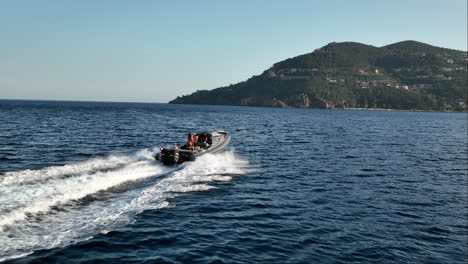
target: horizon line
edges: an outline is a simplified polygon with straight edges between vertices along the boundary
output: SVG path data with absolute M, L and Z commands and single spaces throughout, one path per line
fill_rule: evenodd
M 168 104 L 168 102 L 154 102 L 134 101 L 113 101 L 93 100 L 84 100 L 64 99 L 27 99 L 7 98 L 0 98 L 0 101 L 33 101 L 54 102 L 80 102 L 101 103 L 136 103 L 157 104 Z

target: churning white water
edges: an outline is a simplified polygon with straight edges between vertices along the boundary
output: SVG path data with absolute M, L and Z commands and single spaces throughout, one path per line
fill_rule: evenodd
M 142 211 L 163 208 L 169 205 L 167 199 L 186 192 L 201 191 L 215 188 L 208 183 L 216 181 L 231 181 L 231 175 L 248 173 L 247 162 L 235 156 L 234 152 L 226 152 L 214 155 L 209 154 L 199 157 L 196 161 L 173 167 L 164 167 L 153 159 L 154 151 L 143 150 L 131 155 L 114 155 L 104 158 L 93 159 L 80 163 L 49 167 L 38 170 L 28 170 L 6 173 L 0 176 L 0 261 L 29 254 L 36 250 L 64 246 L 88 239 L 98 233 L 104 233 L 116 227 L 132 222 L 134 215 Z

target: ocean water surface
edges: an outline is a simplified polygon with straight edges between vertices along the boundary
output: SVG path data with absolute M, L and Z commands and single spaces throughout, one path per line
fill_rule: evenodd
M 22 101 L 0 100 L 0 262 L 9 263 L 366 263 L 464 263 L 468 262 L 467 113 L 451 113 L 293 109 L 124 103 Z M 232 141 L 224 153 L 203 156 L 195 161 L 172 167 L 164 167 L 153 159 L 159 148 L 183 142 L 187 133 L 223 130 L 232 132 Z

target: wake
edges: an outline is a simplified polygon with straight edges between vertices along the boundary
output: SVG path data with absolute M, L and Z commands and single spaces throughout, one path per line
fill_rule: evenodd
M 66 246 L 91 238 L 94 234 L 107 232 L 118 226 L 124 225 L 132 222 L 135 215 L 145 210 L 159 209 L 169 206 L 167 199 L 186 192 L 203 191 L 215 188 L 208 183 L 219 181 L 230 181 L 232 175 L 244 174 L 250 171 L 247 162 L 235 156 L 233 152 L 225 152 L 214 155 L 208 154 L 199 158 L 194 162 L 188 162 L 176 167 L 166 167 L 153 160 L 154 151 L 143 150 L 131 155 L 116 155 L 63 166 L 55 166 L 37 170 L 27 170 L 15 172 L 8 172 L 0 176 L 0 261 L 23 256 L 31 253 L 35 250 Z

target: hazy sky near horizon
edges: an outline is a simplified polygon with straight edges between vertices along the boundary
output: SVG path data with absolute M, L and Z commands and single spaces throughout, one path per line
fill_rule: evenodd
M 0 2 L 0 99 L 88 100 L 104 101 L 166 102 L 180 95 L 188 94 L 201 89 L 212 89 L 246 80 L 253 75 L 258 75 L 279 61 L 315 50 L 331 42 L 355 41 L 379 47 L 404 40 L 415 40 L 442 47 L 467 51 L 467 0 L 330 0 L 326 1 L 304 0 L 281 1 L 267 0 L 216 1 L 212 0 L 188 1 L 177 0 L 173 1 L 65 0 L 5 0 Z

